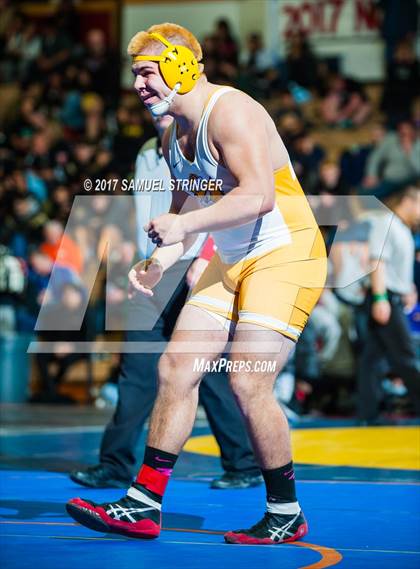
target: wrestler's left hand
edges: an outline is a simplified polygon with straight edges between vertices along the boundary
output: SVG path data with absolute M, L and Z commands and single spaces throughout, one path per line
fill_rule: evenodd
M 148 236 L 158 247 L 167 246 L 183 241 L 187 236 L 186 227 L 185 229 L 183 218 L 181 215 L 168 213 L 159 216 L 150 221 L 147 225 L 144 226 L 144 230 L 148 233 Z

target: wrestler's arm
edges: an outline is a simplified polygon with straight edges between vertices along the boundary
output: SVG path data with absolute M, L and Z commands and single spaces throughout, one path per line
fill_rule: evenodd
M 213 205 L 204 209 L 182 215 L 183 225 L 187 234 L 220 230 L 252 222 L 272 210 L 275 204 L 274 175 L 268 136 L 266 111 L 254 101 L 241 93 L 222 98 L 213 111 L 209 123 L 209 136 L 217 149 L 225 165 L 237 180 L 238 185 Z
M 141 261 L 135 265 L 130 271 L 128 276 L 130 285 L 132 288 L 129 293 L 130 297 L 134 296 L 132 290 L 139 292 L 151 298 L 154 294 L 152 289 L 156 286 L 161 279 L 165 270 L 175 264 L 194 243 L 198 236 L 196 235 L 185 235 L 183 239 L 165 247 L 155 249 L 150 258 L 145 261 Z M 190 198 L 185 193 L 174 190 L 172 194 L 170 213 L 159 217 L 170 217 L 176 219 L 182 217 L 178 214 L 182 211 L 190 211 L 199 205 L 196 200 Z M 144 229 L 149 232 L 151 222 Z M 165 133 L 162 142 L 164 145 Z
M 190 234 L 182 241 L 166 247 L 157 247 L 151 255 L 150 260 L 156 261 L 161 265 L 163 272 L 176 263 L 194 244 L 198 236 L 197 234 Z M 176 214 L 185 214 L 196 210 L 199 206 L 198 201 L 194 198 L 189 196 L 184 192 L 174 189 L 172 192 L 172 199 L 169 213 Z M 168 146 L 170 129 L 167 129 L 163 135 L 162 140 L 162 148 L 163 154 L 170 169 Z
M 177 262 L 194 244 L 199 235 L 196 233 L 194 234 L 188 234 L 184 240 L 165 247 L 156 247 L 150 258 L 151 261 L 155 261 L 161 265 L 163 272 Z M 172 193 L 172 201 L 169 213 L 174 214 L 180 214 L 182 211 L 185 216 L 190 212 L 195 211 L 199 205 L 196 199 L 189 196 L 181 191 L 174 190 Z

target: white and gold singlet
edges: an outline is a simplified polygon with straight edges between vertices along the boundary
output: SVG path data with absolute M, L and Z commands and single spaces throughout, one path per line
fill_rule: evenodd
M 276 204 L 272 211 L 259 218 L 254 222 L 211 233 L 217 246 L 217 252 L 194 289 L 188 303 L 203 308 L 219 320 L 228 328 L 232 322 L 245 322 L 275 330 L 297 341 L 322 291 L 326 276 L 326 257 L 324 241 L 303 191 L 290 163 L 274 172 Z M 198 127 L 194 161 L 187 160 L 180 149 L 176 135 L 176 123 L 172 125 L 169 138 L 169 160 L 173 176 L 178 180 L 222 180 L 221 192 L 210 191 L 195 193 L 186 186 L 184 190 L 198 199 L 202 207 L 211 206 L 216 198 L 226 194 L 237 185 L 237 181 L 227 169 L 218 163 L 212 155 L 208 143 L 207 132 L 208 122 L 211 112 L 219 98 L 234 89 L 230 87 L 222 87 L 215 91 L 209 99 L 203 113 Z

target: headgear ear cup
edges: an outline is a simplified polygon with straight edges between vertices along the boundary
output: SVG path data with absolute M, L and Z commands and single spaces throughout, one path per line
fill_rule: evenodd
M 173 89 L 178 83 L 180 86 L 177 93 L 184 94 L 192 90 L 200 76 L 199 64 L 193 53 L 188 47 L 180 45 L 174 45 L 158 33 L 151 33 L 150 36 L 164 44 L 167 48 L 159 55 L 137 55 L 133 57 L 133 62 L 140 61 L 155 61 L 159 62 L 159 68 L 164 80 L 169 88 Z

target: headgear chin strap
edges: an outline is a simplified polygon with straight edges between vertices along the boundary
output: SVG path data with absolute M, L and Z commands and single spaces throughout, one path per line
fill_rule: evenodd
M 133 63 L 140 61 L 155 61 L 159 62 L 159 68 L 164 80 L 170 89 L 174 89 L 179 84 L 178 90 L 174 93 L 169 95 L 166 99 L 172 96 L 171 101 L 176 93 L 183 94 L 187 93 L 193 89 L 200 76 L 199 65 L 196 58 L 191 50 L 185 46 L 173 44 L 158 33 L 149 33 L 150 36 L 164 44 L 167 48 L 159 55 L 137 55 L 133 56 Z
M 156 103 L 149 106 L 149 109 L 151 113 L 155 118 L 166 114 L 167 113 L 172 102 L 180 87 L 178 82 L 174 87 L 169 95 L 162 100 Z

